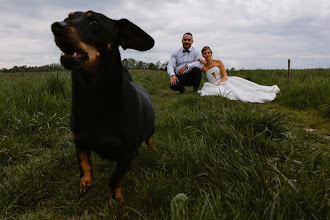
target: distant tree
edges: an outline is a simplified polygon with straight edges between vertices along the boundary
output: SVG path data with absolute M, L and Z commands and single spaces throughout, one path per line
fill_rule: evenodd
M 167 61 L 163 63 L 160 65 L 160 70 L 165 71 L 167 70 L 168 62 L 170 61 Z
M 161 62 L 159 61 L 157 61 L 155 65 L 157 70 L 159 70 L 161 67 Z
M 16 73 L 17 72 L 50 72 L 61 71 L 65 71 L 65 68 L 60 64 L 53 63 L 53 64 L 46 65 L 40 66 L 29 67 L 25 65 L 21 66 L 15 66 L 9 69 L 3 69 L 2 72 Z
M 51 64 L 40 66 L 34 66 L 30 67 L 25 65 L 21 66 L 15 66 L 9 69 L 4 68 L 0 69 L 0 72 L 7 73 L 28 72 L 50 72 L 63 71 L 67 71 L 61 64 L 57 63 L 53 63 Z M 122 60 L 122 64 L 128 69 L 144 69 L 159 70 L 166 71 L 168 63 L 168 61 L 161 63 L 161 61 L 157 61 L 156 63 L 149 63 L 141 61 L 138 61 L 132 58 L 126 58 Z
M 122 62 L 124 66 L 128 69 L 138 68 L 137 67 L 137 63 L 138 63 L 135 59 L 131 58 L 127 59 L 125 58 Z
M 15 66 L 9 71 L 15 73 L 19 71 L 19 67 L 17 66 Z
M 137 69 L 146 69 L 147 67 L 147 63 L 143 62 L 144 61 L 139 61 L 137 65 Z
M 122 61 L 122 65 L 127 69 L 128 69 L 128 59 L 124 58 Z
M 156 70 L 157 68 L 155 64 L 153 63 L 149 63 L 148 68 L 148 69 L 152 70 Z
M 0 71 L 1 72 L 5 73 L 9 72 L 9 70 L 5 68 L 2 68 Z

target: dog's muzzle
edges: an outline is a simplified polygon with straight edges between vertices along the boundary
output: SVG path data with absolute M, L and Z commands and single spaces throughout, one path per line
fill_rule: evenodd
M 67 23 L 63 21 L 59 22 L 56 22 L 52 24 L 51 28 L 54 34 L 55 34 L 61 31 L 65 28 L 67 27 Z
M 56 44 L 60 49 L 63 53 L 61 56 L 61 62 L 64 67 L 68 69 L 78 69 L 82 68 L 82 66 L 83 62 L 89 59 L 88 53 L 82 49 L 80 45 L 79 40 L 77 41 L 79 38 L 75 29 L 63 21 L 59 22 L 56 22 L 51 25 L 51 28 L 54 35 Z

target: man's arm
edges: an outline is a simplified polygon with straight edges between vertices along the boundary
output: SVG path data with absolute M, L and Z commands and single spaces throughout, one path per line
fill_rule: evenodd
M 199 69 L 203 67 L 203 64 L 199 61 L 194 61 L 196 62 L 189 63 L 187 64 L 188 70 L 189 70 L 196 67 L 196 68 L 200 68 Z
M 195 49 L 194 48 L 195 57 L 195 61 L 191 63 L 189 63 L 187 64 L 188 70 L 189 70 L 195 67 L 200 69 L 201 68 L 203 67 L 203 63 L 199 60 L 204 59 L 200 51 L 199 51 Z
M 172 53 L 167 67 L 167 71 L 170 77 L 170 85 L 172 86 L 176 85 L 179 80 L 178 79 L 175 74 L 174 69 L 176 66 L 176 60 L 175 53 Z
M 175 75 L 174 69 L 176 66 L 176 59 L 174 53 L 172 53 L 167 67 L 167 71 L 170 77 L 173 75 Z

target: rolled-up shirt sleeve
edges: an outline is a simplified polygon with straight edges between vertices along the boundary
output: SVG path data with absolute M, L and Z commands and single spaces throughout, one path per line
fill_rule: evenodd
M 199 69 L 203 67 L 203 65 L 200 61 L 196 61 L 188 64 L 187 63 L 188 69 L 189 70 L 193 68 L 199 68 Z
M 194 61 L 194 62 L 187 64 L 188 68 L 188 70 L 189 70 L 193 68 L 202 68 L 203 66 L 203 64 L 199 61 Z M 200 59 L 198 58 L 203 58 L 202 53 L 199 51 L 195 49 L 194 50 L 193 52 L 195 53 L 195 60 Z
M 169 60 L 167 68 L 167 71 L 170 77 L 173 75 L 175 75 L 174 69 L 176 66 L 176 60 L 174 52 L 173 54 L 171 54 L 170 60 Z

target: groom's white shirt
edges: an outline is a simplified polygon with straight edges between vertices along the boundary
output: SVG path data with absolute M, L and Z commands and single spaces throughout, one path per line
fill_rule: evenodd
M 167 71 L 170 77 L 175 74 L 174 69 L 175 69 L 177 74 L 180 68 L 186 64 L 188 65 L 188 69 L 185 70 L 184 74 L 194 67 L 200 68 L 204 67 L 202 63 L 198 61 L 195 61 L 199 58 L 202 58 L 202 53 L 193 47 L 188 48 L 189 52 L 184 52 L 185 49 L 182 47 L 176 51 L 172 53 L 167 67 Z

